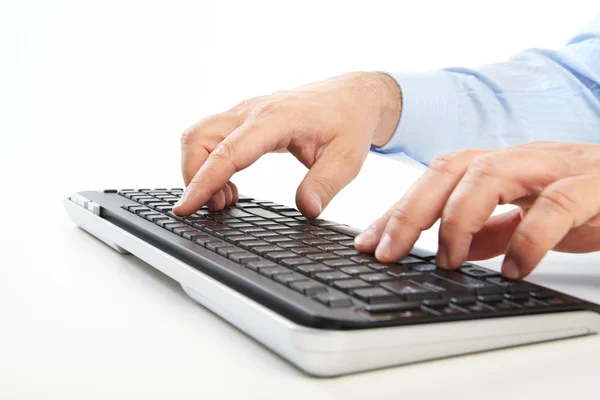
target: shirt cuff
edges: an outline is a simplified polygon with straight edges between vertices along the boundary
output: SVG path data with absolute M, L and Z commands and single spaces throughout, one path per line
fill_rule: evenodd
M 447 149 L 451 149 L 457 133 L 458 119 L 456 92 L 450 72 L 440 71 L 421 73 L 404 72 L 387 74 L 395 79 L 400 88 L 402 95 L 401 117 L 394 133 L 390 140 L 382 147 L 371 146 L 371 151 L 386 154 L 403 152 L 410 157 L 420 162 L 427 164 Z

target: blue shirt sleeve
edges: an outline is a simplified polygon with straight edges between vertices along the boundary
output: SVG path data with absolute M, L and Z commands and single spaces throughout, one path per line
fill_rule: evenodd
M 539 140 L 600 143 L 600 15 L 589 26 L 576 36 L 561 50 L 531 49 L 520 52 L 505 62 L 485 66 L 477 69 L 451 68 L 423 73 L 400 72 L 390 74 L 399 84 L 402 94 L 402 113 L 394 135 L 386 145 L 372 150 L 381 153 L 403 153 L 426 165 L 439 155 L 467 148 L 502 148 Z

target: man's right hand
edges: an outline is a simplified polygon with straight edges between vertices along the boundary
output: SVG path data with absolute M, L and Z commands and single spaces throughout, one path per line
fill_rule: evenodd
M 382 73 L 361 72 L 344 75 L 324 81 L 244 101 L 228 111 L 208 117 L 189 128 L 182 136 L 182 169 L 186 190 L 173 211 L 179 215 L 191 214 L 207 203 L 212 210 L 219 210 L 237 200 L 237 188 L 229 180 L 234 173 L 246 168 L 268 152 L 287 150 L 309 169 L 296 194 L 296 203 L 300 211 L 309 218 L 317 217 L 337 193 L 357 176 L 365 160 L 371 144 L 382 146 L 391 138 L 400 117 L 401 101 L 400 89 L 392 78 Z

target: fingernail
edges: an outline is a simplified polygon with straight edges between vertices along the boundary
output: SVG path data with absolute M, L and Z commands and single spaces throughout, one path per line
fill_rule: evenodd
M 361 246 L 372 246 L 376 244 L 376 240 L 375 229 L 371 227 L 369 227 L 363 232 L 358 235 L 355 239 L 355 244 Z
M 314 192 L 310 194 L 313 198 L 316 205 L 317 204 L 319 210 L 319 214 L 321 214 L 323 210 L 323 206 L 321 198 L 315 193 Z
M 174 206 L 176 208 L 180 207 L 185 201 L 188 195 L 188 190 L 186 189 L 183 193 L 180 198 Z
M 448 258 L 448 254 L 446 249 L 444 245 L 439 245 L 438 247 L 438 251 L 436 257 L 436 265 L 441 268 L 447 269 L 449 263 Z
M 376 250 L 376 254 L 375 254 L 377 258 L 389 258 L 391 251 L 392 241 L 390 235 L 386 233 L 385 232 L 382 236 L 378 246 Z
M 502 266 L 502 274 L 506 277 L 512 279 L 519 279 L 520 275 L 520 270 L 518 265 L 512 258 L 506 257 Z

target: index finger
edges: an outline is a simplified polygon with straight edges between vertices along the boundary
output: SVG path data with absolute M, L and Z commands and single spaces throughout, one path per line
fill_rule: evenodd
M 246 168 L 255 162 L 263 155 L 279 147 L 276 133 L 278 127 L 264 122 L 247 121 L 235 130 L 220 143 L 216 147 L 211 153 L 190 182 L 180 200 L 174 208 L 174 212 L 179 215 L 187 215 L 196 211 L 227 183 L 233 174 Z

